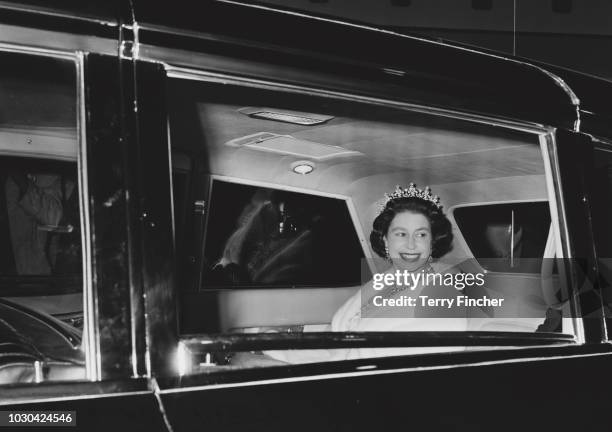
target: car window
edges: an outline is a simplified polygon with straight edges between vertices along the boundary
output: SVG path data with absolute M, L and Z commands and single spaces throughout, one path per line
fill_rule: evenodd
M 0 384 L 55 380 L 85 379 L 84 354 L 82 350 L 81 336 L 83 324 L 83 294 L 80 196 L 77 166 L 77 124 L 76 69 L 74 61 L 14 53 L 2 53 L 3 67 L 0 73 L 0 249 L 0 322 L 2 329 L 0 344 L 5 354 L 16 353 L 17 357 L 3 355 L 0 359 Z
M 214 180 L 212 186 L 205 243 L 205 264 L 206 272 L 203 282 L 204 287 L 265 287 L 290 285 L 300 287 L 337 287 L 358 285 L 360 280 L 360 262 L 364 255 L 345 201 L 334 198 L 294 192 L 273 188 L 254 186 L 218 180 Z M 329 246 L 328 240 L 333 237 L 342 246 L 343 254 Z
M 528 202 L 524 203 L 496 204 L 478 205 L 455 208 L 453 214 L 458 227 L 469 248 L 482 266 L 489 271 L 525 273 L 540 273 L 550 226 L 550 212 L 547 202 Z
M 491 331 L 522 334 L 573 332 L 561 321 L 563 283 L 550 266 L 542 265 L 543 256 L 554 257 L 555 248 L 544 158 L 538 135 L 401 109 L 375 102 L 304 92 L 290 92 L 268 87 L 169 79 L 168 87 L 170 130 L 173 159 L 175 216 L 178 247 L 180 329 L 184 336 L 183 357 L 195 356 L 201 364 L 235 367 L 334 360 L 464 350 L 465 346 L 412 347 L 376 348 L 297 350 L 298 346 L 322 346 L 339 335 L 365 332 L 390 333 Z M 283 350 L 260 349 L 259 364 L 243 352 L 202 352 L 202 346 L 215 346 L 209 338 L 222 333 L 224 343 L 231 341 L 256 350 L 258 341 Z M 514 235 L 514 247 L 507 252 L 504 237 L 493 243 L 486 230 L 506 232 L 508 223 Z M 499 257 L 492 247 L 501 246 Z M 486 263 L 491 257 L 502 261 Z

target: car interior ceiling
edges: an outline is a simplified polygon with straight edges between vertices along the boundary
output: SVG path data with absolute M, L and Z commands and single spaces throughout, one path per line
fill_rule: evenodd
M 428 183 L 435 184 L 514 176 L 543 174 L 543 166 L 536 140 L 509 134 L 505 136 L 487 135 L 459 130 L 434 129 L 417 125 L 355 119 L 335 118 L 322 125 L 310 126 L 295 125 L 247 117 L 238 111 L 239 106 L 219 105 L 207 105 L 201 112 L 201 120 L 206 129 L 207 143 L 215 157 L 210 164 L 222 164 L 222 159 L 240 156 L 240 152 L 246 152 L 269 170 L 280 160 L 291 155 L 290 151 L 274 153 L 257 152 L 251 148 L 237 149 L 226 144 L 232 140 L 262 132 L 269 132 L 327 146 L 337 146 L 353 151 L 355 155 L 321 159 L 318 163 L 325 168 L 342 167 L 343 174 L 352 180 L 400 170 L 409 173 L 413 178 L 426 179 Z M 498 163 L 486 163 L 492 160 Z

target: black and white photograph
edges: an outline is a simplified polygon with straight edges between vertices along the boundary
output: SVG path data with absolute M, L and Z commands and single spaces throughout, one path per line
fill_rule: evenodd
M 612 9 L 610 0 L 79 0 L 0 0 L 0 430 L 135 431 L 572 431 L 606 431 L 612 428 Z

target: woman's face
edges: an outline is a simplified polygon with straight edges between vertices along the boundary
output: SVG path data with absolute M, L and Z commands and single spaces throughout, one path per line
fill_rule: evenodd
M 387 234 L 384 239 L 389 251 L 389 255 L 393 262 L 396 268 L 403 270 L 414 271 L 424 266 L 431 255 L 432 243 L 432 236 L 430 223 L 427 217 L 422 214 L 409 211 L 405 211 L 397 214 L 391 221 Z

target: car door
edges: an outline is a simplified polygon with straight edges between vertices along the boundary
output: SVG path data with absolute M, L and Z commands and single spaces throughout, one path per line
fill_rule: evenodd
M 603 422 L 602 416 L 559 418 L 556 407 L 569 401 L 584 410 L 603 409 L 609 398 L 602 392 L 591 393 L 590 380 L 596 380 L 609 360 L 610 350 L 604 345 L 586 345 L 582 316 L 576 313 L 544 334 L 539 327 L 549 319 L 546 305 L 530 316 L 507 311 L 488 322 L 506 318 L 506 333 L 491 324 L 490 331 L 430 332 L 426 348 L 416 334 L 405 334 L 404 350 L 383 356 L 367 355 L 283 363 L 268 361 L 233 363 L 237 352 L 261 357 L 261 351 L 358 348 L 369 335 L 360 342 L 350 335 L 320 333 L 360 282 L 345 276 L 354 270 L 343 262 L 367 261 L 373 254 L 365 238 L 376 212 L 374 189 L 391 190 L 394 183 L 408 178 L 433 184 L 448 207 L 493 203 L 498 204 L 536 201 L 546 209 L 536 224 L 553 230 L 555 256 L 567 258 L 569 244 L 579 249 L 581 242 L 572 243 L 560 232 L 585 221 L 577 217 L 567 221 L 563 208 L 574 204 L 561 200 L 562 188 L 580 173 L 557 168 L 556 145 L 565 151 L 573 140 L 571 134 L 508 128 L 507 135 L 458 119 L 417 114 L 361 99 L 351 94 L 331 95 L 313 87 L 288 90 L 273 79 L 249 82 L 241 77 L 167 68 L 166 86 L 174 178 L 185 176 L 175 184 L 175 220 L 203 216 L 204 221 L 180 227 L 185 238 L 200 244 L 199 263 L 188 247 L 176 250 L 179 262 L 195 264 L 197 282 L 182 280 L 176 291 L 180 308 L 179 337 L 174 344 L 156 346 L 160 353 L 166 350 L 165 372 L 157 374 L 161 400 L 173 430 L 190 430 L 195 426 L 215 429 L 367 430 L 384 424 L 399 427 L 445 427 L 463 430 L 498 428 L 571 428 Z M 473 271 L 464 258 L 484 258 L 458 243 L 445 259 L 465 272 Z M 499 272 L 491 291 L 522 287 L 516 274 Z M 322 241 L 321 257 L 343 245 L 332 269 L 308 257 Z M 283 262 L 283 271 L 264 273 L 278 252 L 291 263 Z M 392 335 L 386 334 L 368 347 L 395 347 Z M 572 367 L 584 368 L 587 379 L 571 380 Z M 537 288 L 530 278 L 528 295 L 515 301 L 532 301 Z M 292 242 L 307 231 L 315 240 L 311 243 Z M 576 269 L 565 259 L 556 263 L 572 275 Z M 561 281 L 565 289 L 574 290 L 576 282 Z M 205 160 L 198 174 L 188 169 Z M 304 166 L 314 169 L 306 174 L 293 168 Z M 568 304 L 577 300 L 570 296 L 558 300 Z M 562 151 L 564 164 L 572 157 Z M 534 301 L 545 301 L 542 291 Z M 358 150 L 359 154 L 336 154 Z M 542 249 L 548 235 L 542 234 Z M 320 157 L 325 150 L 333 156 Z
M 144 289 L 151 368 L 167 418 L 174 429 L 362 430 L 385 427 L 466 430 L 543 429 L 580 430 L 604 424 L 610 397 L 602 383 L 609 369 L 610 354 L 597 302 L 589 304 L 593 279 L 594 250 L 584 183 L 590 168 L 580 138 L 579 98 L 557 76 L 521 60 L 495 56 L 408 37 L 250 5 L 223 2 L 173 9 L 137 1 L 138 57 L 149 71 L 139 93 L 138 112 L 152 108 L 138 121 L 144 138 L 139 148 L 155 143 L 156 155 L 148 169 L 151 181 L 166 200 L 171 177 L 177 254 L 178 285 L 173 285 L 166 266 L 145 246 L 146 262 L 152 263 Z M 571 295 L 558 300 L 572 305 L 568 325 L 555 332 L 471 332 L 383 332 L 326 332 L 337 309 L 359 289 L 345 264 L 374 253 L 367 240 L 383 194 L 411 181 L 439 189 L 444 206 L 543 202 L 550 216 L 557 267 Z M 262 351 L 288 352 L 388 348 L 413 350 L 388 357 L 361 356 L 334 361 L 280 364 L 263 357 Z M 310 222 L 327 220 L 324 208 L 345 221 L 333 234 L 316 236 L 313 231 L 326 225 Z M 156 216 L 145 232 L 144 244 L 168 254 L 172 242 L 157 242 Z M 332 253 L 321 264 L 338 261 L 342 272 L 300 271 Z M 297 244 L 290 265 L 275 267 L 285 246 Z M 464 272 L 476 271 L 463 260 L 466 251 L 457 243 L 454 258 Z M 519 276 L 510 273 L 496 280 L 510 292 Z M 588 321 L 578 314 L 582 308 L 595 316 Z M 299 238 L 324 240 L 316 247 L 317 242 L 293 242 Z M 263 270 L 294 267 L 295 273 Z M 159 143 L 169 136 L 164 157 Z M 547 316 L 513 316 L 546 321 Z M 238 354 L 245 354 L 243 363 L 234 364 Z
M 51 420 L 57 424 L 75 425 L 81 430 L 108 430 L 114 428 L 167 430 L 147 375 L 133 363 L 131 329 L 138 316 L 130 307 L 129 262 L 127 252 L 129 224 L 125 210 L 126 173 L 130 170 L 124 156 L 125 120 L 120 117 L 123 104 L 120 86 L 122 74 L 117 56 L 77 50 L 73 44 L 84 46 L 87 36 L 78 36 L 61 49 L 44 49 L 10 43 L 11 39 L 37 34 L 38 30 L 24 27 L 12 33 L 3 28 L 0 55 L 4 66 L 0 76 L 0 165 L 0 229 L 2 241 L 0 284 L 2 333 L 1 391 L 0 402 L 7 423 L 9 413 L 28 411 L 61 411 L 71 415 Z M 29 425 L 33 418 L 19 417 L 15 420 Z M 65 41 L 60 35 L 52 43 Z

